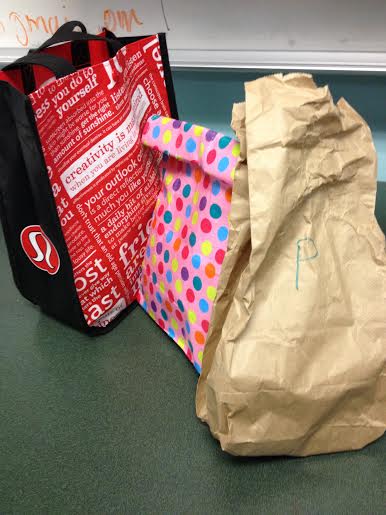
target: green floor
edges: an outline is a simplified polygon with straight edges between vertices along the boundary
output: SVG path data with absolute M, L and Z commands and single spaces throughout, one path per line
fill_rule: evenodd
M 0 236 L 0 513 L 68 514 L 73 513 L 192 514 L 235 513 L 268 514 L 384 514 L 386 510 L 386 436 L 360 452 L 300 459 L 235 459 L 223 453 L 204 425 L 196 419 L 194 409 L 196 373 L 181 353 L 138 307 L 113 333 L 96 339 L 90 339 L 48 318 L 19 295 L 12 283 L 2 235 Z M 386 187 L 380 190 L 377 214 L 386 230 Z

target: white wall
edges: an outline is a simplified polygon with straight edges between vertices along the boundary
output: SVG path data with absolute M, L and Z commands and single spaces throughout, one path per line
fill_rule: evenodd
M 34 46 L 46 39 L 56 26 L 67 19 L 82 19 L 93 33 L 105 25 L 120 35 L 129 34 L 146 34 L 169 29 L 168 39 L 172 65 L 177 66 L 224 67 L 253 67 L 275 69 L 299 68 L 304 69 L 374 71 L 386 71 L 386 0 L 268 0 L 163 0 L 167 26 L 164 19 L 161 0 L 2 0 L 0 7 L 0 62 L 9 61 L 22 54 L 28 46 Z

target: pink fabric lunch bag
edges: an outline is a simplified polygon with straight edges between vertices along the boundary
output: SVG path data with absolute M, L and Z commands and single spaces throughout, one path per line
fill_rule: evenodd
M 162 187 L 157 199 L 154 213 L 151 221 L 148 244 L 144 254 L 143 273 L 138 299 L 141 306 L 166 333 L 175 341 L 200 373 L 204 346 L 209 327 L 213 303 L 216 296 L 218 279 L 227 246 L 228 234 L 228 225 L 234 170 L 240 151 L 239 143 L 233 138 L 203 127 L 165 117 L 152 116 L 144 127 L 142 142 L 156 153 L 161 153 L 160 170 L 162 178 Z

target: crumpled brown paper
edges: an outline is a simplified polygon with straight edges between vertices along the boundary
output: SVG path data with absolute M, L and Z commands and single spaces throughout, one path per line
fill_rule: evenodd
M 232 125 L 241 142 L 241 156 L 236 171 L 232 202 L 228 251 L 224 261 L 204 355 L 196 402 L 198 416 L 207 423 L 224 450 L 235 455 L 308 455 L 360 448 L 381 436 L 386 430 L 386 268 L 385 239 L 374 217 L 376 182 L 376 155 L 369 128 L 361 117 L 342 99 L 335 105 L 327 87 L 318 88 L 308 74 L 271 75 L 245 85 L 246 102 L 234 105 Z

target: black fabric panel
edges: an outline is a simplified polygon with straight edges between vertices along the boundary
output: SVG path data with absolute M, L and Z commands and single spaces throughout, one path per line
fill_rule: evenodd
M 76 69 L 79 69 L 87 67 L 91 65 L 89 48 L 88 41 L 72 41 L 71 44 L 71 48 L 72 62 Z
M 33 113 L 28 97 L 20 93 L 7 83 L 0 80 L 0 194 L 2 223 L 15 282 L 22 295 L 32 302 L 39 305 L 43 311 L 75 328 L 91 334 L 101 334 L 110 330 L 128 313 L 127 309 L 113 322 L 104 328 L 90 328 L 84 318 L 75 287 L 72 267 L 61 228 L 38 136 Z M 20 244 L 20 233 L 28 225 L 40 225 L 59 253 L 61 265 L 56 275 L 50 275 L 34 266 L 25 254 Z
M 174 87 L 171 70 L 168 51 L 166 37 L 165 33 L 160 33 L 159 36 L 161 52 L 163 62 L 165 81 L 167 89 L 170 109 L 171 111 L 171 118 L 179 119 Z
M 27 93 L 35 91 L 36 87 L 35 76 L 34 78 L 33 67 L 30 65 L 26 65 L 21 67 L 20 71 L 22 76 L 23 88 L 25 93 Z

